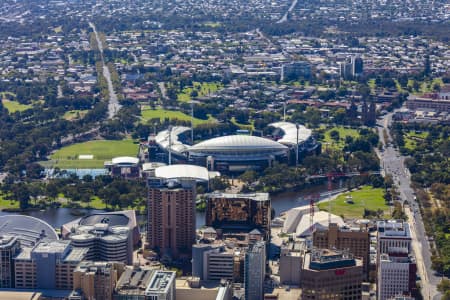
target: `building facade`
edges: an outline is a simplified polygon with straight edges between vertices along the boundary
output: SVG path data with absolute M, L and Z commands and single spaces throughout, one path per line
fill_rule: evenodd
M 324 249 L 316 249 L 311 252 L 306 254 L 305 253 L 301 274 L 302 299 L 312 299 L 316 300 L 329 299 L 343 299 L 347 300 L 356 299 L 361 299 L 362 295 L 362 284 L 364 276 L 363 271 L 362 260 L 355 259 L 349 254 L 344 252 L 340 252 Z
M 271 202 L 268 193 L 239 194 L 219 193 L 214 193 L 209 195 L 207 202 L 206 215 L 206 225 L 221 229 L 225 231 L 228 230 L 234 231 L 238 230 L 243 231 L 249 231 L 253 229 L 257 229 L 261 231 L 266 238 L 270 233 L 271 211 Z
M 411 251 L 411 237 L 410 228 L 408 223 L 400 220 L 388 220 L 386 221 L 379 221 L 377 224 L 378 232 L 377 243 L 378 247 L 377 256 L 378 261 L 381 254 L 388 254 L 400 250 L 402 253 L 404 248 L 409 254 Z
M 81 290 L 82 296 L 86 299 L 93 299 L 112 300 L 115 287 L 119 276 L 124 269 L 125 265 L 121 263 L 102 262 L 82 261 L 73 272 L 73 290 Z
M 266 265 L 266 247 L 265 242 L 259 241 L 254 244 L 249 246 L 249 248 L 245 256 L 244 275 L 245 300 L 259 300 L 264 298 L 264 284 Z
M 14 263 L 13 259 L 20 251 L 20 242 L 16 236 L 8 235 L 2 235 L 0 238 L 0 288 L 14 288 Z
M 416 276 L 417 268 L 414 260 L 410 257 L 408 253 L 404 252 L 405 253 L 400 253 L 382 254 L 379 261 L 377 276 L 378 288 L 378 300 L 385 300 L 393 298 L 397 296 L 406 295 L 410 295 L 416 292 Z
M 344 227 L 339 227 L 336 223 L 331 223 L 328 228 L 316 228 L 313 234 L 313 245 L 315 248 L 328 249 L 349 250 L 352 255 L 363 260 L 364 272 L 368 275 L 370 260 L 370 233 L 366 227 L 351 228 L 346 226 Z
M 70 245 L 70 241 L 54 241 L 50 242 L 40 242 L 33 248 L 22 248 L 20 253 L 14 258 L 15 272 L 15 287 L 26 289 L 63 289 L 72 290 L 73 286 L 73 272 L 77 266 L 85 257 L 88 251 L 86 248 L 74 248 Z
M 181 255 L 191 256 L 191 248 L 195 241 L 195 211 L 196 183 L 192 180 L 167 180 L 150 178 L 148 181 L 148 197 L 147 201 L 148 205 L 147 226 L 147 241 L 148 247 L 175 258 Z

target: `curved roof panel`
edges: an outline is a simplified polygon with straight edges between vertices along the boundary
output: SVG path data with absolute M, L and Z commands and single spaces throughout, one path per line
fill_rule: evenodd
M 284 133 L 283 137 L 277 141 L 277 142 L 288 145 L 295 145 L 297 142 L 297 129 L 296 124 L 290 122 L 286 122 L 282 121 L 280 122 L 276 122 L 268 125 L 270 126 L 281 129 Z M 307 140 L 311 136 L 312 132 L 311 130 L 302 125 L 299 125 L 298 132 L 298 143 L 300 144 Z
M 268 139 L 255 136 L 241 135 L 231 135 L 227 136 L 219 137 L 204 141 L 193 146 L 189 148 L 188 152 L 215 151 L 225 151 L 229 150 L 233 151 L 240 150 L 274 150 L 272 151 L 286 150 L 287 147 L 277 142 Z
M 183 133 L 187 132 L 191 130 L 191 128 L 183 126 L 173 126 L 171 130 L 167 129 L 160 132 L 155 136 L 155 140 L 158 145 L 164 149 L 168 150 L 169 148 L 169 135 L 170 137 L 171 141 L 171 146 L 172 150 L 176 152 L 180 152 L 180 153 L 188 148 L 189 146 L 184 144 L 178 140 L 178 136 Z
M 171 179 L 176 179 L 189 178 L 194 179 L 198 181 L 209 181 L 209 173 L 207 169 L 203 167 L 199 166 L 183 164 L 178 164 L 176 165 L 172 165 L 160 167 L 155 169 L 155 176 L 160 178 Z
M 134 165 L 139 163 L 139 159 L 135 157 L 121 156 L 123 157 L 116 157 L 112 159 L 112 163 L 115 164 L 123 164 L 121 165 L 127 164 Z
M 44 221 L 34 217 L 23 215 L 6 215 L 0 217 L 0 234 L 8 234 L 12 235 L 17 236 L 20 241 L 25 245 L 30 246 L 34 245 L 37 241 L 44 240 L 58 240 L 59 238 L 56 232 L 49 224 Z

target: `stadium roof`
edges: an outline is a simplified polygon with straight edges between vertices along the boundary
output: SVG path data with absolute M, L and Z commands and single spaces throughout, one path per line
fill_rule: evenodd
M 183 164 L 177 164 L 175 165 L 163 166 L 155 169 L 155 177 L 163 178 L 168 179 L 181 179 L 185 178 L 194 179 L 198 181 L 209 181 L 209 173 L 207 169 L 203 167 L 199 166 Z
M 250 150 L 271 150 L 275 151 L 280 150 L 286 150 L 287 147 L 277 142 L 268 139 L 255 136 L 241 135 L 232 135 L 228 136 L 219 137 L 207 140 L 197 144 L 189 148 L 188 152 L 217 151 L 224 151 L 231 150 L 229 151 Z
M 283 144 L 292 145 L 296 145 L 297 141 L 297 131 L 296 124 L 290 122 L 286 122 L 282 121 L 280 122 L 276 122 L 268 125 L 270 126 L 281 129 L 284 133 L 283 137 L 276 142 L 278 142 Z M 311 135 L 312 131 L 304 126 L 303 125 L 299 125 L 298 134 L 298 140 L 299 144 L 307 140 Z
M 139 163 L 139 159 L 135 157 L 121 156 L 123 157 L 116 157 L 112 159 L 112 163 L 116 165 L 134 165 Z
M 158 145 L 164 149 L 169 149 L 169 135 L 171 139 L 171 149 L 176 152 L 180 153 L 186 150 L 189 146 L 184 144 L 178 140 L 178 136 L 181 134 L 191 130 L 191 128 L 182 126 L 173 126 L 171 130 L 167 129 L 167 130 L 160 131 L 155 137 L 155 140 Z
M 296 228 L 296 235 L 299 237 L 303 237 L 311 235 L 310 228 L 310 214 L 304 214 L 301 219 Z M 329 213 L 324 211 L 314 212 L 313 219 L 313 228 L 327 228 L 329 224 Z M 336 223 L 340 227 L 345 225 L 345 224 L 342 218 L 331 213 L 331 217 L 330 219 L 331 223 Z
M 37 241 L 41 240 L 45 240 L 50 241 L 59 239 L 57 234 L 53 228 L 49 224 L 44 221 L 37 218 L 23 215 L 6 215 L 0 217 L 0 234 L 6 234 L 13 235 L 17 236 L 23 245 L 28 246 L 33 246 Z

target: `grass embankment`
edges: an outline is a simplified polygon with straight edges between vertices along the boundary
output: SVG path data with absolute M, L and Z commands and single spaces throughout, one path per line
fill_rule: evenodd
M 345 139 L 347 136 L 351 136 L 355 139 L 359 137 L 359 133 L 357 129 L 348 128 L 341 126 L 336 126 L 325 130 L 324 135 L 324 139 L 323 137 L 322 141 L 325 145 L 324 144 L 324 149 L 327 149 L 329 147 L 333 149 L 343 149 L 345 145 Z M 332 140 L 330 133 L 333 131 L 337 131 L 339 134 L 339 140 L 337 141 L 333 139 Z
M 383 197 L 383 188 L 373 188 L 368 186 L 364 186 L 364 187 L 358 190 L 339 195 L 336 199 L 331 201 L 331 213 L 336 215 L 343 216 L 346 218 L 364 218 L 364 208 L 372 211 L 376 211 L 379 209 L 383 210 L 385 216 L 389 214 L 389 206 L 385 205 L 385 200 Z M 327 202 L 323 202 L 318 205 L 319 209 L 322 210 L 328 211 L 329 203 Z M 353 203 L 347 203 L 347 196 L 351 196 Z
M 103 168 L 104 162 L 110 160 L 115 157 L 122 156 L 130 156 L 134 157 L 137 155 L 139 146 L 131 140 L 114 141 L 110 140 L 99 140 L 97 141 L 88 141 L 88 142 L 71 145 L 60 149 L 50 156 L 52 162 L 44 162 L 45 165 L 51 164 L 54 167 L 58 167 L 62 169 L 74 169 L 97 168 Z M 79 159 L 79 155 L 93 155 L 93 159 Z
M 63 119 L 70 121 L 72 120 L 81 119 L 87 114 L 89 110 L 69 110 L 71 111 L 67 111 L 63 116 Z
M 145 109 L 141 111 L 142 119 L 142 121 L 145 123 L 152 119 L 158 119 L 163 120 L 167 118 L 170 120 L 176 119 L 186 121 L 191 121 L 191 116 L 184 113 L 180 111 L 167 110 L 163 109 Z M 196 126 L 202 124 L 215 122 L 214 118 L 210 117 L 208 120 L 204 120 L 196 118 L 194 118 L 194 126 Z

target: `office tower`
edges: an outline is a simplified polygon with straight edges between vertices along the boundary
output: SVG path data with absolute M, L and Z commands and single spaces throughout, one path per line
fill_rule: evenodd
M 148 180 L 148 204 L 147 227 L 147 242 L 149 247 L 158 251 L 163 255 L 168 255 L 176 259 L 179 255 L 191 256 L 191 248 L 195 241 L 195 207 L 196 185 L 194 180 L 168 180 L 152 178 Z
M 89 248 L 86 258 L 87 260 L 100 261 L 113 261 L 122 262 L 128 264 L 132 264 L 133 260 L 133 241 L 132 234 L 129 228 L 125 226 L 114 226 L 110 227 L 107 223 L 98 223 L 94 225 L 84 226 L 77 227 L 72 234 L 67 237 L 72 241 L 72 246 L 77 247 Z
M 317 300 L 328 299 L 361 299 L 362 293 L 362 284 L 364 276 L 363 271 L 362 260 L 353 258 L 349 253 L 324 249 L 315 249 L 312 252 L 305 254 L 300 277 L 301 277 L 302 299 L 313 299 Z
M 304 255 L 308 249 L 307 244 L 304 240 L 300 240 L 296 241 L 290 241 L 282 245 L 280 253 L 279 266 L 280 283 L 283 284 L 299 286 L 300 284 L 300 273 L 303 262 Z
M 298 61 L 289 63 L 282 65 L 281 80 L 283 81 L 298 80 L 299 78 L 308 79 L 311 77 L 311 65 L 309 62 L 305 61 Z
M 254 244 L 249 246 L 249 248 L 245 256 L 244 277 L 245 296 L 245 300 L 259 300 L 264 298 L 264 284 L 266 265 L 266 247 L 265 242 L 259 241 Z
M 85 248 L 74 248 L 70 245 L 70 241 L 52 241 L 50 242 L 41 242 L 32 248 L 22 248 L 19 254 L 14 258 L 15 272 L 15 288 L 40 289 L 72 289 L 73 283 L 73 272 L 78 264 L 83 260 L 89 250 Z
M 0 288 L 14 288 L 14 265 L 13 258 L 19 253 L 20 249 L 20 243 L 17 237 L 15 236 L 5 234 L 5 235 L 0 236 Z
M 394 253 L 386 254 L 381 254 L 380 256 L 377 275 L 378 300 L 385 300 L 390 299 L 396 296 L 416 294 L 416 276 L 417 268 L 414 260 L 404 248 L 402 252 L 398 250 Z
M 388 254 L 392 252 L 402 251 L 402 249 L 407 249 L 407 253 L 411 253 L 411 237 L 410 228 L 408 223 L 400 220 L 389 220 L 385 221 L 380 221 L 377 223 L 378 233 L 377 242 L 378 248 L 377 255 L 378 259 L 381 254 Z
M 221 229 L 224 231 L 234 231 L 238 230 L 248 232 L 255 228 L 261 231 L 266 241 L 270 233 L 271 209 L 271 202 L 268 193 L 237 194 L 225 193 L 211 193 L 208 198 L 206 212 L 206 225 Z
M 177 274 L 173 271 L 161 271 L 157 270 L 159 271 L 154 272 L 150 280 L 150 283 L 147 288 L 145 292 L 146 299 L 157 300 L 175 300 L 176 295 L 175 293 L 176 281 L 175 279 Z
M 119 277 L 125 268 L 125 265 L 121 263 L 102 262 L 82 261 L 73 272 L 73 289 L 81 291 L 82 295 L 85 299 L 93 299 L 112 300 L 115 286 Z
M 368 274 L 370 261 L 370 235 L 366 227 L 353 227 L 343 226 L 339 227 L 336 223 L 331 223 L 328 228 L 317 227 L 313 234 L 313 247 L 317 248 L 328 249 L 348 250 L 354 256 L 363 260 L 364 270 L 367 278 Z

